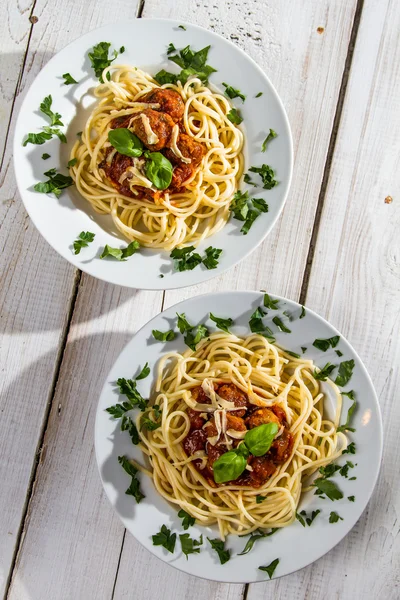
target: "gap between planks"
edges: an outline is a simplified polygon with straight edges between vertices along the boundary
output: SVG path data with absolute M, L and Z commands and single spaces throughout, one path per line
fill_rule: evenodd
M 315 216 L 301 288 L 299 302 L 303 305 L 306 298 L 325 198 L 339 126 L 341 120 L 344 102 L 363 8 L 364 0 L 358 0 L 356 7 L 347 54 L 333 123 Z M 75 273 L 74 282 L 66 320 L 63 330 L 50 393 L 39 438 L 22 517 L 17 537 L 17 541 L 14 554 L 5 588 L 4 598 L 8 597 L 11 583 L 22 541 L 31 500 L 33 495 L 39 463 L 59 376 L 79 290 L 82 275 L 82 271 L 77 269 Z M 6 136 L 5 148 L 7 147 L 8 140 L 15 102 L 24 72 L 32 35 L 34 23 L 32 23 L 29 34 L 23 61 L 15 89 Z M 113 600 L 126 536 L 126 530 L 124 530 L 111 598 Z M 140 0 L 137 11 L 136 17 L 141 19 L 146 0 Z M 242 600 L 247 599 L 250 584 L 244 584 Z M 161 311 L 164 310 L 166 292 L 163 290 Z M 32 18 L 37 0 L 34 0 L 30 13 Z M 5 154 L 4 150 L 0 165 L 1 170 Z

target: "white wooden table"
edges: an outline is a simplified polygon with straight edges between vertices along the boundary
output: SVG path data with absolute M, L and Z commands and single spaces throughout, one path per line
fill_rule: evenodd
M 0 407 L 0 592 L 12 600 L 160 599 L 166 600 L 357 599 L 400 599 L 400 471 L 400 179 L 400 2 L 396 0 L 137 0 L 52 0 L 11 0 L 0 3 L 0 138 L 2 158 L 1 182 L 0 259 L 1 402 Z M 299 300 L 331 321 L 352 343 L 367 366 L 376 387 L 383 414 L 385 440 L 382 470 L 371 502 L 352 532 L 330 553 L 306 569 L 280 580 L 247 586 L 219 584 L 190 577 L 160 562 L 127 534 L 105 498 L 97 472 L 93 444 L 94 417 L 99 393 L 111 365 L 136 330 L 162 309 L 186 297 L 214 290 L 261 288 Z M 237 267 L 203 285 L 165 293 L 128 290 L 105 284 L 77 271 L 57 255 L 38 234 L 24 210 L 16 188 L 12 162 L 12 140 L 16 116 L 27 88 L 53 54 L 84 32 L 108 22 L 137 17 L 167 17 L 199 24 L 232 40 L 256 60 L 273 81 L 287 109 L 294 137 L 295 167 L 291 191 L 281 219 L 263 245 Z

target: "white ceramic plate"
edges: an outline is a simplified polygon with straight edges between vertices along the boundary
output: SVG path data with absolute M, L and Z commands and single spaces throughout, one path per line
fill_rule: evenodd
M 337 330 L 315 313 L 306 308 L 306 316 L 300 320 L 301 307 L 296 303 L 280 297 L 279 311 L 270 311 L 264 321 L 276 334 L 277 344 L 296 353 L 301 353 L 301 346 L 308 347 L 305 356 L 313 359 L 321 369 L 328 361 L 335 364 L 354 358 L 355 366 L 351 380 L 345 389 L 354 391 L 359 405 L 351 423 L 357 431 L 349 436 L 356 444 L 356 455 L 347 454 L 337 462 L 342 465 L 348 459 L 357 464 L 348 477 L 356 476 L 356 480 L 351 481 L 340 476 L 334 477 L 344 495 L 342 500 L 332 502 L 328 499 L 321 499 L 310 492 L 302 497 L 299 510 L 311 511 L 320 508 L 322 512 L 310 527 L 305 528 L 297 521 L 268 538 L 259 540 L 247 555 L 237 556 L 243 549 L 247 539 L 229 536 L 226 545 L 231 551 L 231 560 L 222 566 L 206 540 L 199 554 L 189 556 L 188 560 L 181 554 L 179 539 L 173 556 L 162 548 L 153 546 L 151 537 L 164 523 L 175 532 L 182 533 L 181 519 L 177 518 L 177 511 L 157 493 L 150 479 L 141 474 L 141 488 L 147 497 L 137 505 L 132 497 L 124 494 L 130 480 L 118 463 L 117 457 L 124 454 L 143 462 L 140 450 L 133 446 L 127 432 L 121 432 L 119 424 L 105 412 L 106 408 L 121 400 L 114 388 L 118 377 L 132 378 L 147 361 L 152 370 L 150 376 L 139 382 L 138 387 L 144 397 L 148 397 L 153 383 L 154 368 L 159 358 L 166 352 L 187 349 L 180 334 L 173 342 L 161 343 L 152 339 L 152 329 L 165 330 L 176 327 L 176 312 L 185 313 L 189 323 L 205 323 L 211 331 L 215 331 L 215 324 L 208 320 L 209 312 L 221 317 L 234 319 L 233 333 L 242 336 L 249 335 L 248 321 L 257 306 L 262 306 L 263 294 L 258 292 L 226 292 L 191 298 L 172 307 L 155 317 L 138 332 L 120 355 L 109 375 L 100 397 L 95 428 L 95 442 L 97 461 L 104 488 L 110 501 L 126 527 L 140 543 L 162 560 L 190 574 L 223 582 L 249 582 L 266 580 L 266 574 L 258 570 L 258 566 L 267 565 L 277 558 L 281 559 L 273 577 L 286 575 L 308 565 L 328 552 L 350 531 L 364 510 L 375 486 L 381 460 L 382 444 L 382 427 L 379 406 L 372 383 L 364 366 L 355 351 L 342 336 L 337 347 L 343 354 L 340 360 L 333 349 L 323 352 L 312 346 L 314 339 L 331 337 L 338 334 Z M 285 309 L 294 319 L 287 324 L 292 333 L 286 334 L 278 331 L 271 319 L 277 314 L 286 320 L 282 313 Z M 219 537 L 217 529 L 195 526 L 188 530 L 192 537 Z M 344 520 L 334 524 L 328 523 L 330 511 L 336 511 Z M 345 397 L 342 418 L 344 423 L 350 403 Z M 355 495 L 355 502 L 350 502 L 346 497 Z M 327 406 L 328 413 L 333 411 L 333 406 Z
M 293 156 L 290 127 L 284 108 L 272 84 L 256 63 L 234 44 L 211 32 L 190 24 L 185 25 L 186 31 L 179 29 L 177 21 L 154 19 L 139 19 L 134 21 L 111 24 L 87 33 L 54 56 L 38 75 L 24 99 L 16 126 L 14 146 L 15 169 L 19 191 L 29 215 L 42 235 L 59 254 L 80 269 L 96 277 L 112 283 L 140 289 L 171 289 L 200 283 L 230 268 L 255 249 L 273 227 L 283 207 L 291 180 Z M 191 271 L 175 272 L 168 252 L 144 249 L 125 262 L 98 258 L 105 243 L 115 247 L 124 247 L 128 243 L 115 228 L 109 215 L 101 216 L 94 212 L 89 203 L 79 195 L 74 186 L 64 190 L 58 201 L 53 194 L 48 195 L 36 193 L 32 187 L 39 181 L 45 181 L 44 172 L 54 167 L 66 174 L 70 151 L 77 138 L 76 134 L 81 131 L 95 101 L 91 89 L 98 84 L 87 56 L 89 50 L 100 41 L 112 42 L 112 48 L 119 48 L 123 44 L 126 50 L 118 62 L 137 66 L 154 74 L 162 68 L 175 72 L 180 69 L 166 58 L 166 47 L 171 41 L 179 49 L 189 44 L 196 50 L 211 45 L 208 62 L 218 70 L 210 79 L 210 83 L 221 89 L 224 81 L 242 90 L 248 97 L 244 103 L 239 99 L 232 101 L 242 113 L 246 136 L 246 168 L 252 165 L 270 164 L 275 171 L 279 185 L 269 191 L 257 187 L 257 197 L 263 197 L 269 205 L 269 213 L 260 215 L 247 236 L 240 234 L 241 222 L 232 219 L 222 231 L 204 241 L 199 247 L 201 252 L 210 245 L 223 249 L 218 268 L 209 271 L 201 265 Z M 42 145 L 21 145 L 28 132 L 36 132 L 49 122 L 39 111 L 39 105 L 47 94 L 52 94 L 54 111 L 58 111 L 63 117 L 68 143 L 62 145 L 56 137 Z M 96 233 L 95 241 L 77 256 L 73 255 L 72 244 L 82 230 Z M 279 134 L 264 154 L 260 149 L 270 127 Z M 61 76 L 68 71 L 80 85 L 65 85 Z M 41 160 L 42 153 L 50 153 L 51 159 Z M 258 92 L 264 93 L 260 98 L 254 98 Z

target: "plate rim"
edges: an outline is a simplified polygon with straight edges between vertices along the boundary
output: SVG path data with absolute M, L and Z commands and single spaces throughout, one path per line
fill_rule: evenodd
M 94 427 L 94 440 L 96 463 L 103 490 L 114 512 L 128 531 L 143 548 L 165 564 L 171 566 L 188 575 L 209 581 L 215 581 L 221 583 L 239 584 L 264 583 L 288 576 L 314 564 L 334 549 L 353 529 L 362 516 L 375 490 L 382 464 L 383 448 L 383 424 L 380 403 L 372 379 L 364 363 L 350 342 L 339 330 L 323 317 L 311 309 L 295 300 L 271 293 L 272 298 L 282 301 L 288 301 L 296 304 L 300 307 L 304 306 L 307 312 L 311 313 L 313 317 L 322 322 L 343 338 L 358 361 L 358 365 L 366 378 L 372 392 L 372 396 L 377 409 L 377 436 L 379 447 L 379 453 L 376 472 L 374 475 L 369 493 L 356 503 L 362 508 L 357 518 L 348 530 L 344 532 L 332 546 L 321 553 L 319 557 L 285 573 L 274 575 L 272 579 L 267 580 L 251 579 L 244 581 L 240 579 L 217 579 L 204 575 L 199 575 L 189 572 L 174 561 L 169 562 L 153 552 L 153 547 L 146 547 L 126 525 L 127 519 L 120 515 L 111 500 L 104 485 L 98 452 L 97 441 L 98 422 L 101 414 L 100 405 L 101 400 L 109 385 L 109 375 L 122 355 L 138 334 L 166 312 L 194 299 L 209 298 L 231 294 L 240 295 L 244 297 L 258 294 L 261 300 L 265 292 L 257 290 L 224 290 L 226 291 L 211 292 L 189 297 L 174 304 L 154 316 L 140 327 L 126 344 L 112 364 L 98 399 Z
M 252 57 L 238 46 L 221 35 L 204 27 L 184 21 L 166 18 L 144 18 L 131 19 L 124 21 L 120 20 L 91 29 L 76 38 L 58 50 L 40 70 L 33 80 L 28 89 L 24 90 L 24 97 L 18 112 L 13 135 L 13 166 L 19 195 L 24 207 L 36 229 L 49 246 L 64 260 L 88 275 L 105 282 L 123 287 L 148 291 L 159 291 L 183 288 L 201 284 L 225 273 L 243 261 L 261 245 L 272 231 L 281 215 L 285 206 L 292 182 L 294 165 L 294 154 L 293 137 L 289 119 L 283 102 L 275 87 L 269 77 Z M 72 252 L 70 257 L 56 248 L 54 244 L 47 239 L 37 221 L 31 213 L 28 202 L 24 200 L 25 189 L 22 183 L 17 163 L 17 157 L 22 148 L 16 134 L 20 120 L 25 112 L 28 101 L 29 92 L 45 69 L 55 60 L 61 52 L 74 45 L 77 41 L 94 32 L 116 26 L 120 23 L 129 24 L 135 24 L 141 21 L 148 21 L 171 24 L 179 26 L 181 24 L 205 32 L 215 38 L 221 40 L 236 50 L 249 60 L 257 70 L 260 77 L 265 79 L 280 109 L 288 134 L 288 177 L 283 189 L 282 198 L 278 212 L 266 228 L 255 246 L 245 252 L 234 262 L 227 266 L 206 271 L 207 277 L 197 282 L 189 283 L 169 283 L 160 278 L 160 286 L 139 287 L 124 283 L 115 282 L 102 275 L 94 275 L 89 269 L 85 262 L 80 262 Z M 154 249 L 160 253 L 160 249 Z M 211 240 L 214 236 L 207 238 Z

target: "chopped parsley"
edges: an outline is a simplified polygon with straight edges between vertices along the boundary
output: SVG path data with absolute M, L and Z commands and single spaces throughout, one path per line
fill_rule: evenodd
M 354 442 L 351 442 L 343 452 L 342 454 L 355 454 L 356 452 L 356 447 Z
M 88 53 L 92 68 L 94 69 L 95 75 L 101 83 L 104 83 L 102 74 L 105 68 L 109 67 L 113 61 L 118 57 L 118 53 L 115 49 L 111 57 L 109 57 L 109 49 L 112 43 L 105 42 L 101 42 L 93 47 L 92 51 Z M 126 49 L 122 46 L 119 52 L 121 53 Z M 110 80 L 110 73 L 107 73 L 107 80 Z
M 315 339 L 313 343 L 313 346 L 319 349 L 324 352 L 328 350 L 329 348 L 330 347 L 335 348 L 339 342 L 340 338 L 340 336 L 335 336 L 330 338 L 324 339 Z
M 140 489 L 140 483 L 136 476 L 138 471 L 138 469 L 132 465 L 130 461 L 124 456 L 119 456 L 118 460 L 125 472 L 132 477 L 131 483 L 125 493 L 134 497 L 138 504 L 145 496 Z
M 279 317 L 275 316 L 272 320 L 275 325 L 283 332 L 287 333 L 291 333 L 291 330 L 287 328 Z
M 279 559 L 276 559 L 269 564 L 270 565 L 264 566 L 259 566 L 258 569 L 264 571 L 268 574 L 270 579 L 271 579 L 280 561 Z
M 230 550 L 225 550 L 225 542 L 219 539 L 218 538 L 214 539 L 207 538 L 213 550 L 215 550 L 217 553 L 221 564 L 225 564 L 226 562 L 230 560 Z
M 351 406 L 349 407 L 347 415 L 346 422 L 342 425 L 337 428 L 338 433 L 339 432 L 348 431 L 354 432 L 355 430 L 354 428 L 350 427 L 350 423 L 354 412 L 356 408 L 357 404 L 353 391 L 348 391 L 350 392 L 342 392 L 342 395 L 348 396 L 353 402 Z
M 201 263 L 208 269 L 215 269 L 218 265 L 218 259 L 222 252 L 222 249 L 213 248 L 212 245 L 205 250 L 206 255 L 202 257 L 196 252 L 194 252 L 195 248 L 194 246 L 189 246 L 184 248 L 176 248 L 171 252 L 170 256 L 174 261 L 175 269 L 181 272 L 188 270 L 192 270 Z
M 332 463 L 325 466 L 323 466 L 319 468 L 319 473 L 324 477 L 322 478 L 327 478 L 332 477 L 335 473 L 341 469 L 340 465 L 332 464 Z
M 193 526 L 195 522 L 195 518 L 185 511 L 186 510 L 181 509 L 178 513 L 178 517 L 182 519 L 182 525 L 184 530 L 186 530 L 191 526 Z
M 169 43 L 168 47 L 167 48 L 167 54 L 171 54 L 172 52 L 176 52 L 177 50 L 173 43 Z
M 257 495 L 256 498 L 256 503 L 259 504 L 263 502 L 267 497 L 268 496 Z
M 241 221 L 244 221 L 244 225 L 241 229 L 241 233 L 245 235 L 247 234 L 255 220 L 260 216 L 261 212 L 268 213 L 268 206 L 263 199 L 250 198 L 248 192 L 237 191 L 234 195 L 230 206 L 230 210 L 233 214 L 234 218 Z
M 346 461 L 346 464 L 341 467 L 340 470 L 340 475 L 346 478 L 348 478 L 348 475 L 349 469 L 354 468 L 354 464 L 350 461 Z
M 339 520 L 343 520 L 343 518 L 339 516 L 337 512 L 333 511 L 330 513 L 329 522 L 330 523 L 335 523 L 339 521 Z
M 287 354 L 288 354 L 293 357 L 298 359 L 299 357 L 300 359 L 300 355 L 294 352 L 287 350 L 283 349 L 283 351 Z
M 55 168 L 53 168 L 43 174 L 49 179 L 44 182 L 40 182 L 34 185 L 34 190 L 41 193 L 53 193 L 58 199 L 63 191 L 62 190 L 74 184 L 71 176 L 66 176 L 62 174 L 57 172 Z
M 349 481 L 352 481 L 358 479 L 354 476 L 350 478 L 349 477 Z
M 263 94 L 263 92 L 260 92 L 256 94 L 255 98 L 258 98 L 262 96 Z
M 303 510 L 299 513 L 296 512 L 296 517 L 297 519 L 302 525 L 304 528 L 306 525 L 310 526 L 321 511 L 322 510 L 318 509 L 313 511 L 312 510 L 311 516 L 307 516 L 307 514 L 305 510 Z
M 40 111 L 42 112 L 50 118 L 52 127 L 59 126 L 63 126 L 63 122 L 61 120 L 61 114 L 52 111 L 51 107 L 52 105 L 52 96 L 46 96 L 40 105 Z
M 86 232 L 82 231 L 74 242 L 73 244 L 74 252 L 75 255 L 79 254 L 82 248 L 86 247 L 94 240 L 95 234 L 91 232 Z
M 186 27 L 182 25 L 179 25 L 178 28 L 183 30 L 186 31 Z
M 104 247 L 103 251 L 100 256 L 100 260 L 107 257 L 111 257 L 119 261 L 126 261 L 126 259 L 134 254 L 138 250 L 140 246 L 139 242 L 135 240 L 130 243 L 126 248 L 113 248 L 107 245 Z
M 211 313 L 210 314 L 210 319 L 216 324 L 217 328 L 218 328 L 225 332 L 230 333 L 229 329 L 228 328 L 234 323 L 232 319 L 230 318 L 225 319 L 216 316 Z
M 135 445 L 139 444 L 140 439 L 139 437 L 139 433 L 135 424 L 129 416 L 123 415 L 121 421 L 121 431 L 128 431 L 129 434 L 131 438 L 132 443 Z
M 77 158 L 74 158 L 69 161 L 68 160 L 67 167 L 69 168 L 74 167 L 77 162 Z
M 339 350 L 335 350 L 335 351 L 338 357 L 339 355 L 339 357 L 343 356 L 343 353 Z
M 165 525 L 162 525 L 160 532 L 152 536 L 153 545 L 158 546 L 162 546 L 171 553 L 173 553 L 175 548 L 176 538 L 176 533 L 171 534 L 171 530 Z
M 48 153 L 44 153 L 42 156 L 43 161 L 44 160 L 46 160 L 51 157 L 50 156 Z
M 168 83 L 176 84 L 178 80 L 184 85 L 190 77 L 198 77 L 204 84 L 208 84 L 208 77 L 217 70 L 206 64 L 210 47 L 210 45 L 196 52 L 191 49 L 189 44 L 173 56 L 168 55 L 169 60 L 170 60 L 182 68 L 181 72 L 177 75 L 166 71 L 164 69 L 158 72 L 154 77 L 157 82 L 161 85 Z
M 263 302 L 265 307 L 272 310 L 278 310 L 279 308 L 279 301 L 280 300 L 271 298 L 266 292 L 264 295 L 264 300 Z
M 144 414 L 141 418 L 140 423 L 140 428 L 141 432 L 144 428 L 150 431 L 154 431 L 160 427 L 162 423 L 156 422 L 154 421 Z
M 267 148 L 267 146 L 271 140 L 277 137 L 277 133 L 272 129 L 270 127 L 269 133 L 265 140 L 263 141 L 261 149 L 262 152 L 265 152 Z
M 335 384 L 341 387 L 345 386 L 351 378 L 355 364 L 354 359 L 349 360 L 341 362 L 339 366 L 338 374 L 335 380 Z
M 64 78 L 64 83 L 65 85 L 78 84 L 78 82 L 72 77 L 70 73 L 66 73 L 61 76 Z
M 240 92 L 241 91 L 223 82 L 222 85 L 226 88 L 224 92 L 226 96 L 230 98 L 231 99 L 233 99 L 237 97 L 241 98 L 244 103 L 246 96 Z
M 301 319 L 305 317 L 306 315 L 305 307 L 303 305 L 302 308 L 299 318 Z
M 190 537 L 189 532 L 184 534 L 180 534 L 179 536 L 181 544 L 182 551 L 185 555 L 187 560 L 189 554 L 200 553 L 200 548 L 197 546 L 201 546 L 203 543 L 203 535 L 200 536 L 199 540 L 196 540 Z
M 179 329 L 182 334 L 186 334 L 184 338 L 185 343 L 194 351 L 196 350 L 196 346 L 202 339 L 207 338 L 209 334 L 208 330 L 205 326 L 201 324 L 197 326 L 190 325 L 186 319 L 185 314 L 181 314 L 181 315 L 177 313 L 178 319 L 177 324 Z
M 204 266 L 209 270 L 216 268 L 218 265 L 218 259 L 222 252 L 222 249 L 220 249 L 214 248 L 210 246 L 210 247 L 206 248 L 205 252 L 207 257 L 203 257 L 202 261 Z
M 174 340 L 176 336 L 176 333 L 171 329 L 165 332 L 162 332 L 158 330 L 152 330 L 152 334 L 154 338 L 158 341 L 165 342 Z
M 226 115 L 229 121 L 230 121 L 234 124 L 239 125 L 243 120 L 243 119 L 240 114 L 240 113 L 237 109 L 233 107 Z
M 303 354 L 307 351 L 307 347 L 301 347 L 302 352 Z
M 42 145 L 48 140 L 52 138 L 52 133 L 48 132 L 41 132 L 39 133 L 28 133 L 26 138 L 23 143 L 23 146 L 25 146 L 29 143 L 36 145 Z
M 122 402 L 122 404 L 117 404 L 106 409 L 106 410 L 113 418 L 120 418 L 128 411 L 138 407 L 142 412 L 146 409 L 149 401 L 143 398 L 137 389 L 137 381 L 148 376 L 150 370 L 147 362 L 140 373 L 136 378 L 132 379 L 119 378 L 116 383 L 119 389 L 119 394 L 127 396 L 127 401 Z
M 256 333 L 261 335 L 267 338 L 271 342 L 275 342 L 275 338 L 273 337 L 273 333 L 271 329 L 262 322 L 262 318 L 265 316 L 263 311 L 258 307 L 251 316 L 249 322 L 249 326 L 252 333 Z
M 279 183 L 274 179 L 275 175 L 273 169 L 268 165 L 264 164 L 260 167 L 250 167 L 249 170 L 251 172 L 258 173 L 261 177 L 264 189 L 271 189 Z
M 255 187 L 257 187 L 257 184 L 252 181 L 251 178 L 247 172 L 244 176 L 244 183 L 246 183 Z
M 260 539 L 271 536 L 272 535 L 278 531 L 278 528 L 274 528 L 268 532 L 264 532 L 260 530 L 251 534 L 242 552 L 238 554 L 239 556 L 244 555 L 251 551 L 254 545 L 254 543 Z
M 326 495 L 331 501 L 338 500 L 344 497 L 342 493 L 334 482 L 328 479 L 324 478 L 317 478 L 312 485 L 317 488 L 315 495 Z
M 29 143 L 37 145 L 41 145 L 54 136 L 52 135 L 57 135 L 62 143 L 66 143 L 66 139 L 65 135 L 57 126 L 63 126 L 60 114 L 52 111 L 51 107 L 52 105 L 52 95 L 46 96 L 40 105 L 40 111 L 51 119 L 50 127 L 46 126 L 42 127 L 43 131 L 38 133 L 28 133 L 26 138 L 23 143 L 23 147 Z
M 336 365 L 333 365 L 328 362 L 318 373 L 315 369 L 314 372 L 314 378 L 318 380 L 325 381 L 333 370 L 336 368 Z
M 353 494 L 351 497 L 350 495 L 347 499 L 351 502 L 355 502 L 355 497 Z

